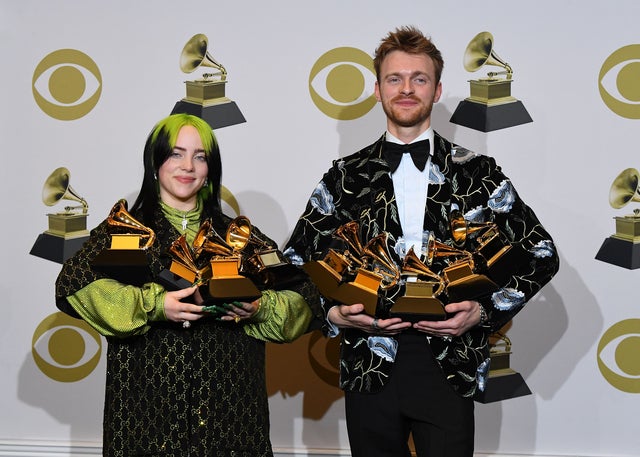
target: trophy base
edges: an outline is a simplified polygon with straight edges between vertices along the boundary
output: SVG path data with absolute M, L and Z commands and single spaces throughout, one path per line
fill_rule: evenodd
M 183 278 L 167 269 L 165 269 L 160 272 L 157 279 L 158 283 L 164 287 L 168 291 L 174 291 L 183 289 L 191 287 L 192 283 Z
M 215 300 L 226 299 L 232 299 L 252 301 L 261 296 L 261 292 L 259 290 L 251 280 L 243 276 L 237 275 L 239 276 L 221 277 L 213 277 L 208 281 L 210 297 Z
M 446 292 L 449 303 L 458 302 L 464 300 L 471 300 L 486 296 L 499 289 L 496 283 L 484 275 L 474 274 L 469 275 L 469 276 L 450 282 L 447 287 Z
M 46 233 L 39 234 L 29 254 L 51 261 L 62 264 L 79 250 L 83 244 L 89 237 L 89 235 L 72 238 L 66 238 Z
M 436 298 L 402 296 L 393 305 L 390 310 L 389 317 L 400 317 L 404 321 L 414 322 L 425 321 L 446 320 L 446 315 L 444 308 L 444 304 Z
M 235 102 L 230 100 L 225 102 L 206 106 L 188 101 L 184 100 L 180 100 L 175 105 L 171 114 L 184 113 L 194 115 L 203 119 L 210 125 L 212 129 L 216 129 L 246 122 L 246 120 L 240 111 Z
M 354 281 L 347 282 L 343 282 L 343 277 L 332 268 L 325 261 L 311 261 L 304 264 L 303 269 L 314 282 L 323 296 L 340 302 L 348 305 L 360 303 L 364 305 L 366 313 L 374 316 L 376 311 L 378 300 L 377 290 L 382 278 L 375 273 L 360 269 Z
M 344 304 L 350 305 L 359 303 L 364 305 L 364 311 L 371 316 L 375 316 L 378 300 L 377 289 L 373 290 L 354 282 L 348 282 L 340 285 L 332 298 Z
M 254 279 L 256 280 L 266 288 L 276 290 L 284 290 L 304 279 L 304 272 L 294 265 L 287 263 L 283 263 L 281 264 L 264 267 L 257 272 Z
M 446 319 L 446 314 L 444 310 L 444 304 L 434 295 L 438 287 L 438 283 L 429 281 L 407 281 L 406 283 L 404 295 L 396 300 L 389 312 L 389 317 L 401 317 L 404 321 L 417 322 L 427 320 L 442 320 Z
M 527 123 L 532 122 L 532 119 L 522 103 L 518 100 L 503 104 L 489 105 L 467 100 L 463 100 L 459 104 L 452 116 L 450 122 L 483 132 L 487 132 L 511 127 Z
M 303 265 L 303 269 L 312 279 L 318 288 L 319 292 L 324 296 L 328 298 L 333 298 L 340 284 L 341 276 L 332 268 L 323 261 L 309 261 Z
M 485 404 L 528 395 L 532 393 L 523 378 L 521 374 L 511 369 L 507 368 L 508 369 L 491 370 L 488 377 L 486 387 L 484 392 L 479 392 L 476 396 L 475 400 L 481 403 Z
M 636 243 L 611 236 L 610 238 L 605 239 L 596 256 L 594 257 L 598 260 L 622 267 L 629 269 L 635 269 L 640 268 L 640 243 Z
M 140 286 L 151 280 L 151 272 L 147 262 L 146 254 L 143 250 L 137 249 L 119 250 L 105 249 L 99 254 L 94 259 L 91 263 L 92 268 L 97 271 L 101 272 L 122 283 L 136 286 Z

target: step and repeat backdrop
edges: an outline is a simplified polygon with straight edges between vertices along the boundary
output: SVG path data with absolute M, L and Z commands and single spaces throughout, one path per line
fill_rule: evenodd
M 106 341 L 81 321 L 60 314 L 54 304 L 54 283 L 62 262 L 121 197 L 133 203 L 142 177 L 142 151 L 149 129 L 186 97 L 188 82 L 225 68 L 228 123 L 215 128 L 222 152 L 225 212 L 244 215 L 283 246 L 314 187 L 333 160 L 356 151 L 379 137 L 385 129 L 384 114 L 373 96 L 372 54 L 383 35 L 401 25 L 414 25 L 431 36 L 444 55 L 443 96 L 432 112 L 435 129 L 445 137 L 472 150 L 494 156 L 555 239 L 561 258 L 561 271 L 504 330 L 512 345 L 511 368 L 521 374 L 532 394 L 477 405 L 477 453 L 483 455 L 632 456 L 640 451 L 637 416 L 640 409 L 640 310 L 637 287 L 640 276 L 640 64 L 639 3 L 635 0 L 608 2 L 564 0 L 529 2 L 354 1 L 174 2 L 0 1 L 2 176 L 1 275 L 3 329 L 0 333 L 0 455 L 100 453 Z M 267 366 L 273 443 L 278 455 L 348 455 L 342 392 L 338 389 L 337 342 L 312 332 L 291 345 L 269 345 Z M 515 108 L 509 116 L 485 124 L 468 111 L 471 95 L 483 97 L 491 119 L 492 92 L 485 94 L 473 83 L 509 68 L 514 77 L 496 92 Z M 202 53 L 201 62 L 184 64 L 184 51 Z M 200 33 L 198 51 L 187 45 Z M 68 207 L 77 217 L 58 217 Z

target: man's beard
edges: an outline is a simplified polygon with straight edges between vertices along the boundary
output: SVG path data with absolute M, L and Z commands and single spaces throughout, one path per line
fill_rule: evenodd
M 401 127 L 412 127 L 424 123 L 430 116 L 432 111 L 433 103 L 432 101 L 426 105 L 419 105 L 417 110 L 409 112 L 404 112 L 399 109 L 394 109 L 393 105 L 395 101 L 406 98 L 407 97 L 395 97 L 395 98 L 386 103 L 382 103 L 383 110 L 388 118 L 395 124 Z M 413 100 L 420 101 L 410 97 Z

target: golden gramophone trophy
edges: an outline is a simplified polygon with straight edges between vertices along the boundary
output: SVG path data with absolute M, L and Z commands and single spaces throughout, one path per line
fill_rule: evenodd
M 510 367 L 510 357 L 512 353 L 511 348 L 512 346 L 511 341 L 504 333 L 496 332 L 489 337 L 490 355 L 491 363 L 486 386 L 484 391 L 478 394 L 477 400 L 482 403 L 489 403 L 532 394 L 530 390 L 521 374 Z
M 378 293 L 391 288 L 398 284 L 401 276 L 400 270 L 395 264 L 389 250 L 388 243 L 388 234 L 384 232 L 372 238 L 362 249 L 361 256 L 361 263 L 356 269 L 355 279 L 340 284 L 335 294 L 337 300 L 343 303 L 362 303 L 365 307 L 365 311 L 371 315 L 376 315 L 376 310 L 378 299 Z
M 97 255 L 92 262 L 92 268 L 106 273 L 113 278 L 125 283 L 133 285 L 140 285 L 149 280 L 151 275 L 145 251 L 154 243 L 156 236 L 154 231 L 137 220 L 128 212 L 128 202 L 124 199 L 120 199 L 113 206 L 106 220 L 108 230 L 110 234 L 110 246 Z
M 62 212 L 47 214 L 48 220 L 48 230 L 39 235 L 29 254 L 59 263 L 63 263 L 76 252 L 89 237 L 87 227 L 88 203 L 76 193 L 70 185 L 70 174 L 68 168 L 60 167 L 53 171 L 45 181 L 42 191 L 42 200 L 45 205 L 52 206 L 62 200 L 68 200 L 80 202 L 81 206 L 66 206 Z
M 460 102 L 452 116 L 450 122 L 484 132 L 506 128 L 526 123 L 533 121 L 522 103 L 511 95 L 512 68 L 498 56 L 493 48 L 493 35 L 488 32 L 481 32 L 472 39 L 465 50 L 463 62 L 465 69 L 470 72 L 476 71 L 486 65 L 502 67 L 505 71 L 489 72 L 487 77 L 469 81 L 470 85 L 470 96 L 464 100 Z
M 455 248 L 439 241 L 431 234 L 429 238 L 427 247 L 426 264 L 431 266 L 436 259 L 444 260 L 447 264 L 438 272 L 445 282 L 445 293 L 448 302 L 457 302 L 463 300 L 473 300 L 487 295 L 498 289 L 497 284 L 480 271 L 472 252 Z
M 404 295 L 397 299 L 389 311 L 391 316 L 401 315 L 404 320 L 441 320 L 447 318 L 444 309 L 444 303 L 438 298 L 444 290 L 445 283 L 442 277 L 434 272 L 422 261 L 411 247 L 405 256 L 401 270 L 402 276 L 405 280 L 405 290 Z
M 212 228 L 201 237 L 197 237 L 194 241 L 194 250 L 197 258 L 204 253 L 210 255 L 209 263 L 211 272 L 208 281 L 208 293 L 212 299 L 254 299 L 260 296 L 260 291 L 254 282 L 248 275 L 247 259 L 243 252 L 246 246 L 253 241 L 251 232 L 252 228 L 249 219 L 243 216 L 238 216 L 230 222 L 224 239 L 219 235 Z
M 365 249 L 360 241 L 359 230 L 359 224 L 355 221 L 350 221 L 337 229 L 333 236 L 343 241 L 347 248 L 342 252 L 331 248 L 322 260 L 315 260 L 304 263 L 303 268 L 314 282 L 323 296 L 347 304 L 363 304 L 367 313 L 374 316 L 378 300 L 378 291 L 383 281 L 384 277 L 380 270 L 368 265 L 367 252 L 370 258 L 374 251 L 372 245 Z M 379 238 L 374 243 L 380 242 Z
M 202 34 L 196 34 L 186 43 L 180 56 L 180 69 L 185 73 L 191 73 L 200 67 L 208 67 L 217 70 L 212 73 L 204 73 L 200 79 L 185 82 L 186 86 L 186 96 L 175 104 L 171 114 L 180 113 L 187 113 L 200 117 L 209 123 L 212 129 L 216 129 L 245 122 L 244 117 L 235 103 L 225 95 L 225 89 L 227 82 L 227 70 L 208 53 L 208 38 Z
M 632 214 L 614 217 L 616 224 L 616 232 L 604 240 L 595 258 L 608 263 L 629 269 L 635 269 L 640 267 L 640 209 L 634 209 Z M 616 209 L 622 208 L 631 202 L 640 202 L 640 172 L 632 167 L 622 171 L 614 180 L 610 188 L 609 199 L 610 206 Z
M 449 219 L 454 247 L 462 248 L 466 247 L 468 241 L 473 238 L 475 247 L 472 251 L 476 254 L 475 258 L 482 261 L 482 265 L 476 268 L 476 271 L 481 271 L 495 282 L 501 284 L 507 281 L 510 276 L 511 266 L 514 259 L 514 255 L 511 244 L 503 240 L 496 224 L 492 222 L 471 222 L 466 220 L 460 211 L 456 209 L 450 213 Z

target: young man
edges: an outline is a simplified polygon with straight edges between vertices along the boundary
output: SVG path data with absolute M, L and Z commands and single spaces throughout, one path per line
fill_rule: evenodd
M 516 254 L 507 269 L 508 274 L 496 292 L 478 297 L 467 297 L 446 303 L 446 320 L 403 321 L 400 317 L 387 318 L 395 297 L 402 294 L 403 282 L 380 300 L 375 317 L 366 313 L 361 303 L 337 303 L 326 300 L 323 305 L 326 318 L 325 332 L 331 337 L 342 331 L 340 370 L 340 385 L 345 391 L 346 419 L 353 457 L 409 456 L 408 437 L 411 432 L 418 457 L 472 457 L 474 444 L 474 394 L 484 386 L 489 366 L 488 336 L 511 319 L 557 272 L 559 263 L 553 241 L 533 212 L 518 196 L 512 184 L 492 158 L 478 155 L 452 144 L 438 135 L 431 127 L 431 112 L 442 91 L 440 78 L 444 62 L 439 51 L 418 29 L 403 26 L 387 35 L 377 49 L 374 61 L 377 77 L 375 92 L 387 117 L 387 131 L 378 141 L 351 156 L 336 160 L 317 186 L 287 245 L 286 254 L 299 263 L 322 258 L 335 242 L 334 231 L 349 221 L 358 221 L 362 243 L 386 231 L 391 249 L 402 258 L 412 246 L 416 253 L 426 253 L 429 236 L 448 246 L 453 244 L 449 215 L 457 209 L 470 221 L 495 223 Z M 394 144 L 415 146 L 417 153 L 394 155 Z

